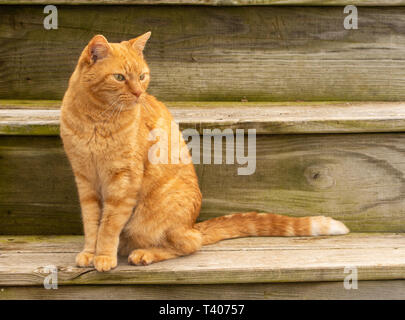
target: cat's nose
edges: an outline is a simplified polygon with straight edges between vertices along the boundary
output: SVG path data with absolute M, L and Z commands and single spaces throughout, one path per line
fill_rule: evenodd
M 135 90 L 131 90 L 132 95 L 133 93 L 138 99 L 139 97 L 143 92 L 144 91 L 137 89 L 133 89 Z
M 143 92 L 143 91 L 139 84 L 133 83 L 129 83 L 129 88 L 128 88 L 130 92 L 138 98 L 139 98 L 139 97 Z

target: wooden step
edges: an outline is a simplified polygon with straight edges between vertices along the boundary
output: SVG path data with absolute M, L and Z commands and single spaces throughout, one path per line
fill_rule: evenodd
M 104 34 L 112 42 L 127 40 L 148 30 L 152 31 L 153 35 L 144 53 L 151 68 L 151 80 L 150 91 L 160 99 L 178 101 L 186 100 L 235 101 L 247 100 L 252 101 L 336 100 L 351 101 L 371 100 L 396 101 L 405 100 L 404 63 L 405 23 L 405 7 L 389 7 L 393 5 L 404 5 L 404 1 L 269 1 L 252 1 L 253 4 L 290 3 L 301 4 L 359 4 L 380 5 L 380 7 L 362 7 L 359 11 L 359 29 L 346 31 L 343 26 L 344 17 L 343 7 L 217 6 L 169 6 L 165 5 L 133 6 L 108 5 L 64 6 L 60 8 L 59 26 L 57 30 L 46 30 L 43 26 L 44 15 L 43 6 L 21 5 L 16 6 L 4 5 L 0 7 L 0 99 L 61 99 L 81 51 L 92 37 L 98 33 Z M 196 3 L 219 4 L 247 4 L 247 1 L 204 1 Z M 91 3 L 86 1 L 58 1 L 62 4 Z M 123 3 L 151 3 L 147 1 L 119 1 Z M 28 3 L 19 1 L 3 1 L 2 3 Z M 180 0 L 167 2 L 175 4 L 184 3 Z M 108 0 L 107 4 L 119 4 Z
M 256 134 L 285 134 L 318 133 L 391 132 L 405 131 L 405 102 L 399 102 L 244 102 L 225 102 L 170 102 L 166 103 L 182 130 L 190 128 L 195 129 L 202 134 L 204 129 L 256 129 Z M 60 101 L 24 101 L 0 100 L 0 135 L 59 135 L 59 129 Z
M 201 220 L 234 212 L 256 211 L 263 212 L 275 212 L 294 216 L 325 215 L 344 221 L 353 232 L 405 232 L 405 199 L 403 195 L 405 165 L 404 134 L 404 103 L 292 103 L 286 104 L 264 103 L 192 103 L 179 102 L 168 104 L 182 128 L 198 128 L 200 132 L 205 128 L 232 128 L 257 129 L 256 148 L 256 172 L 247 176 L 238 175 L 239 164 L 218 164 L 197 164 L 196 168 L 203 195 L 203 206 L 200 216 Z M 70 166 L 65 156 L 58 133 L 58 110 L 38 110 L 34 103 L 9 102 L 1 104 L 13 109 L 0 109 L 0 234 L 82 234 L 82 228 L 76 188 Z M 58 102 L 49 102 L 46 106 L 54 108 L 58 106 Z M 209 151 L 206 145 L 201 147 L 203 153 Z M 28 104 L 30 109 L 20 109 Z
M 362 298 L 386 299 L 405 298 L 405 234 L 350 234 L 345 236 L 334 237 L 294 238 L 250 238 L 227 240 L 214 245 L 203 247 L 201 251 L 189 256 L 140 267 L 127 265 L 125 256 L 121 258 L 116 269 L 106 273 L 98 273 L 92 268 L 79 268 L 74 265 L 74 257 L 81 249 L 83 240 L 81 236 L 28 237 L 14 236 L 0 237 L 0 299 L 30 299 L 34 298 L 67 299 L 78 293 L 76 298 L 121 299 L 195 298 L 206 299 L 226 298 L 239 299 L 308 299 L 319 298 L 357 299 Z M 44 278 L 49 274 L 46 267 L 55 266 L 58 270 L 58 290 L 44 290 L 43 285 Z M 357 271 L 359 289 L 345 290 L 343 280 L 353 273 L 354 267 Z

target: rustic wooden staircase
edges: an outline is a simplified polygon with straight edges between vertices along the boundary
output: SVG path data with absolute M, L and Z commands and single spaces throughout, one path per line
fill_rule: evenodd
M 405 101 L 404 45 L 405 41 L 405 1 L 307 1 L 257 1 L 249 7 L 246 0 L 164 1 L 129 0 L 123 1 L 52 1 L 58 7 L 59 25 L 57 30 L 45 30 L 42 25 L 44 0 L 35 0 L 35 6 L 23 1 L 0 1 L 0 299 L 146 299 L 240 299 L 356 299 L 405 298 Z M 127 39 L 152 29 L 153 35 L 145 53 L 152 71 L 151 93 L 166 102 L 182 129 L 194 128 L 201 134 L 204 129 L 256 129 L 256 169 L 253 175 L 237 175 L 238 164 L 196 164 L 204 200 L 200 220 L 234 212 L 246 211 L 275 212 L 296 216 L 325 215 L 344 221 L 353 232 L 347 236 L 304 238 L 252 238 L 229 240 L 208 247 L 193 255 L 142 267 L 129 266 L 123 258 L 116 270 L 101 274 L 90 268 L 76 268 L 73 259 L 83 244 L 80 212 L 73 177 L 59 138 L 59 113 L 60 101 L 79 54 L 88 40 L 96 33 L 103 33 L 111 42 Z M 343 6 L 347 4 L 358 5 L 359 27 L 356 31 L 343 29 Z M 51 265 L 58 268 L 58 290 L 47 290 L 42 286 Z M 358 289 L 346 289 L 343 281 L 357 270 Z

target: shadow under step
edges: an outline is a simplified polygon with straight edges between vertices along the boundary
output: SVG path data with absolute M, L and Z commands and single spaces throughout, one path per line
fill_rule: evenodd
M 405 5 L 405 1 L 401 0 L 318 0 L 261 0 L 257 1 L 247 0 L 54 0 L 52 4 L 59 5 L 139 5 L 187 5 L 210 6 L 284 6 L 282 5 L 290 6 L 294 5 L 299 6 L 340 6 L 345 5 L 368 6 L 398 6 Z M 49 3 L 47 0 L 6 0 L 1 2 L 8 4 L 18 5 L 37 4 L 41 4 L 45 5 Z

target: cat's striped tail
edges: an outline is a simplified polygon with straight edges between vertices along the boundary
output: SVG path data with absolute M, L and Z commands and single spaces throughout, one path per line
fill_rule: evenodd
M 238 213 L 219 217 L 207 220 L 196 224 L 195 228 L 201 232 L 203 236 L 203 245 L 213 244 L 221 240 L 241 237 L 260 236 L 307 236 L 330 235 L 339 235 L 348 233 L 349 229 L 341 222 L 328 217 L 321 216 L 303 217 L 291 217 L 269 213 L 263 213 L 249 212 L 247 213 Z

